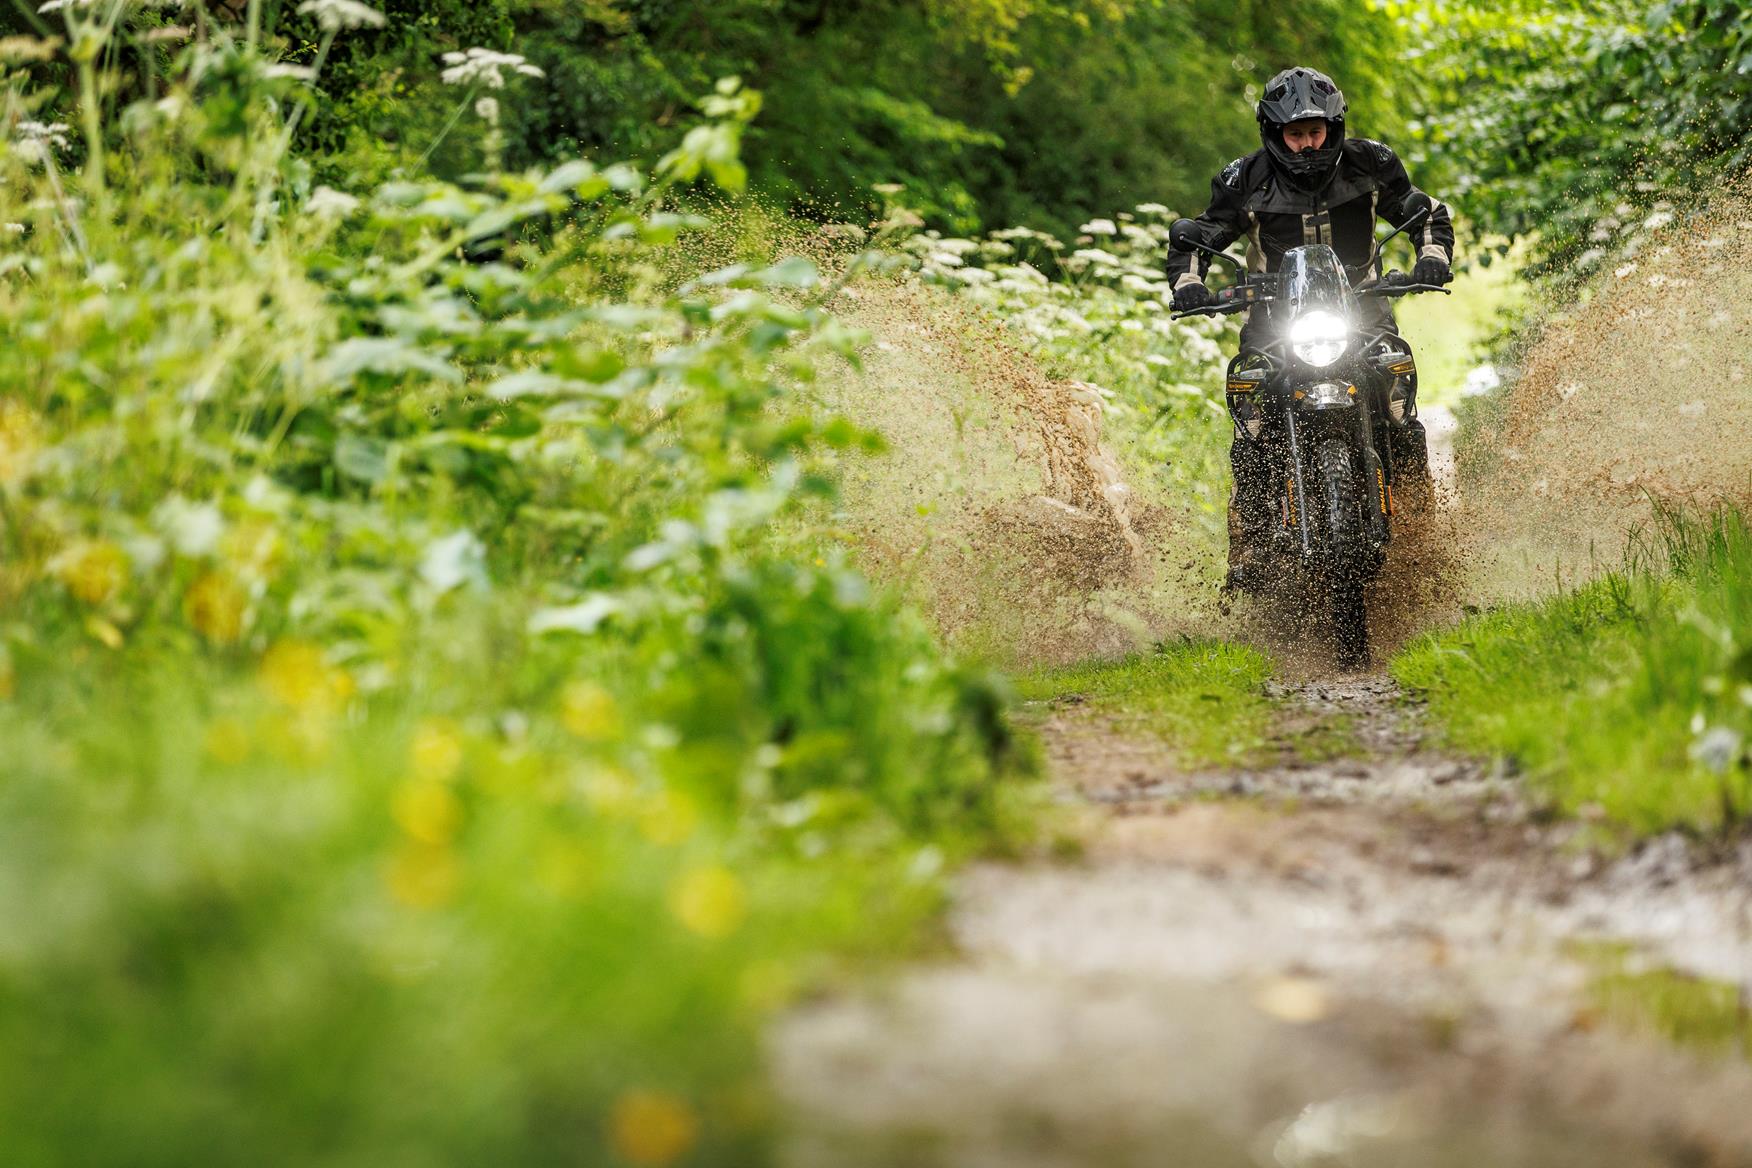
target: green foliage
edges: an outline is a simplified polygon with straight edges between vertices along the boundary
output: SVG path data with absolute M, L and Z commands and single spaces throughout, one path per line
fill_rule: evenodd
M 1752 159 L 1744 125 L 1752 114 L 1752 31 L 1741 5 L 1730 0 L 1571 0 L 1561 4 L 1521 2 L 1482 7 L 1450 0 L 1383 6 L 1401 15 L 1417 48 L 1427 113 L 1416 128 L 1429 158 L 1454 174 L 1453 188 L 1474 220 L 1490 233 L 1534 239 L 1530 273 L 1581 281 L 1640 246 L 1649 233 L 1684 212 L 1721 177 L 1738 174 Z
M 1092 664 L 1043 673 L 1024 679 L 1018 687 L 1023 696 L 1040 702 L 1075 694 L 1097 711 L 1113 713 L 1125 727 L 1159 736 L 1173 747 L 1182 766 L 1229 764 L 1252 757 L 1262 750 L 1279 711 L 1262 688 L 1273 672 L 1269 658 L 1253 648 L 1226 642 L 1197 641 L 1158 646 L 1153 653 L 1132 656 L 1116 662 Z
M 1513 758 L 1559 809 L 1572 814 L 1589 809 L 1634 832 L 1651 833 L 1675 827 L 1704 833 L 1728 829 L 1752 812 L 1752 760 L 1746 748 L 1752 725 L 1752 534 L 1742 516 L 1728 511 L 1703 521 L 1667 520 L 1660 537 L 1639 554 L 1637 567 L 1538 604 L 1501 609 L 1415 641 L 1392 664 L 1400 682 L 1425 692 L 1455 746 Z
M 824 954 L 895 946 L 933 906 L 942 861 L 1011 838 L 1017 758 L 997 684 L 944 660 L 917 619 L 845 566 L 826 536 L 834 452 L 877 442 L 844 420 L 813 413 L 792 393 L 821 363 L 856 359 L 855 338 L 819 306 L 820 273 L 798 258 L 674 276 L 675 244 L 702 221 L 675 208 L 674 188 L 694 174 L 735 181 L 735 147 L 757 100 L 731 83 L 712 92 L 709 117 L 653 170 L 580 161 L 451 184 L 414 170 L 373 189 L 323 187 L 289 147 L 303 84 L 215 25 L 144 100 L 107 119 L 93 100 L 88 166 L 64 169 L 71 131 L 45 125 L 0 152 L 0 221 L 16 225 L 0 273 L 0 379 L 0 728 L 10 762 L 0 793 L 0 1113 L 10 1163 L 175 1164 L 286 1161 L 568 1163 L 749 1162 L 766 1130 L 754 1067 L 762 1017 L 825 974 Z M 17 70 L 4 78 L 15 109 L 97 95 L 41 93 Z M 74 38 L 121 36 L 72 11 Z
M 1340 77 L 1351 97 L 1357 131 L 1391 137 L 1401 124 L 1386 63 L 1393 59 L 1394 25 L 1377 14 L 1332 0 L 1294 10 L 1201 0 L 1189 6 L 1147 0 L 985 0 L 978 4 L 724 0 L 496 0 L 493 4 L 420 6 L 420 16 L 353 42 L 328 87 L 340 101 L 318 139 L 427 149 L 451 96 L 418 78 L 417 63 L 444 49 L 515 47 L 545 70 L 545 81 L 521 85 L 504 127 L 512 159 L 533 164 L 573 156 L 655 159 L 676 144 L 694 97 L 722 76 L 739 76 L 772 99 L 767 114 L 750 131 L 747 154 L 754 190 L 810 217 L 865 222 L 879 210 L 874 186 L 897 182 L 933 223 L 956 232 L 1021 221 L 1063 232 L 1090 211 L 1150 199 L 1188 208 L 1204 200 L 1212 173 L 1257 142 L 1250 106 L 1264 78 L 1285 65 L 1310 60 Z M 460 173 L 473 163 L 453 140 L 439 154 L 441 173 Z M 313 44 L 308 27 L 284 25 L 294 44 Z

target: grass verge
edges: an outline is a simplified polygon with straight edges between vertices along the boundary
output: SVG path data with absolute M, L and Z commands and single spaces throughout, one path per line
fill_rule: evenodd
M 1125 728 L 1152 733 L 1171 745 L 1183 766 L 1235 763 L 1258 755 L 1265 747 L 1268 733 L 1278 716 L 1276 706 L 1265 694 L 1264 684 L 1272 675 L 1272 662 L 1257 649 L 1227 642 L 1190 639 L 1111 662 L 1091 663 L 1035 673 L 1017 680 L 1017 689 L 1025 700 L 1043 701 L 1076 693 L 1094 710 L 1111 715 Z
M 1752 808 L 1752 765 L 1746 742 L 1752 727 L 1752 537 L 1745 516 L 1729 509 L 1698 520 L 1667 515 L 1635 545 L 1628 569 L 1536 604 L 1507 607 L 1418 639 L 1396 658 L 1391 670 L 1400 682 L 1427 695 L 1453 746 L 1510 759 L 1526 771 L 1530 784 L 1562 812 L 1594 814 L 1631 833 L 1648 834 L 1676 828 L 1700 834 L 1720 833 L 1739 826 Z

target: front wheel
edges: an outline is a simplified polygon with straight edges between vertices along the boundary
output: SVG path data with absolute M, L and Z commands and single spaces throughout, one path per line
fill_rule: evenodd
M 1332 627 L 1336 664 L 1340 669 L 1364 669 L 1369 663 L 1367 617 L 1364 596 L 1367 556 L 1365 549 L 1360 483 L 1351 449 L 1340 440 L 1327 440 L 1316 450 L 1316 462 L 1321 482 L 1327 530 L 1327 552 L 1324 575 Z

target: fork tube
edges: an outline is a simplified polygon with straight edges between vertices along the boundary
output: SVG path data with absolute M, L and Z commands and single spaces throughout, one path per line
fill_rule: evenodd
M 1310 514 L 1304 480 L 1304 463 L 1295 408 L 1292 404 L 1286 411 L 1286 431 L 1291 470 L 1292 488 L 1295 496 L 1293 510 L 1296 516 L 1301 552 L 1304 559 L 1312 559 L 1315 553 L 1311 531 Z

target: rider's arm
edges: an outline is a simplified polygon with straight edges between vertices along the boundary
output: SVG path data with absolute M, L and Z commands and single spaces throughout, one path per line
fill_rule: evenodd
M 1377 206 L 1378 213 L 1391 224 L 1397 225 L 1428 206 L 1430 213 L 1423 223 L 1410 233 L 1418 249 L 1418 259 L 1436 259 L 1451 267 L 1454 262 L 1455 235 L 1450 211 L 1447 205 L 1413 186 L 1404 165 L 1391 149 L 1380 143 L 1370 143 L 1374 147 L 1380 196 Z
M 1198 230 L 1197 241 L 1216 250 L 1223 250 L 1247 231 L 1247 216 L 1242 206 L 1240 183 L 1241 160 L 1236 160 L 1213 180 L 1210 206 L 1192 221 Z M 1211 261 L 1203 254 L 1170 251 L 1166 266 L 1170 286 L 1176 290 L 1194 283 L 1202 283 Z

